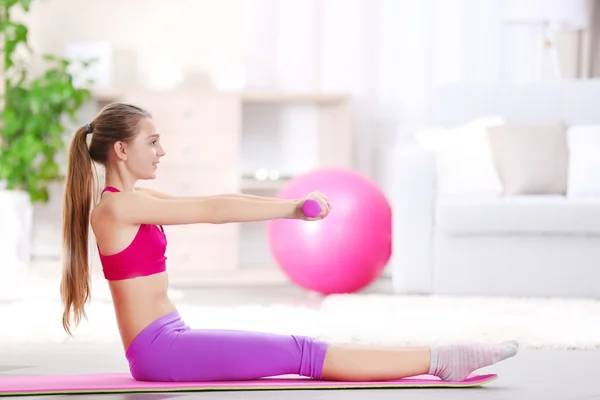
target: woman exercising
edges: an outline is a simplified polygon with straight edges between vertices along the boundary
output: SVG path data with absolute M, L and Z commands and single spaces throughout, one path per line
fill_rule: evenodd
M 296 374 L 322 380 L 355 381 L 381 381 L 425 374 L 434 375 L 446 381 L 462 381 L 475 370 L 514 356 L 519 348 L 515 341 L 494 344 L 472 343 L 397 348 L 338 346 L 304 336 L 228 330 L 196 330 L 186 325 L 169 299 L 165 252 L 168 243 L 162 225 L 209 223 L 214 224 L 260 221 L 288 218 L 316 221 L 327 217 L 331 207 L 327 196 L 316 191 L 299 200 L 288 200 L 239 194 L 228 194 L 199 197 L 179 197 L 136 187 L 137 180 L 155 179 L 159 160 L 166 154 L 160 143 L 160 136 L 149 113 L 134 105 L 115 103 L 104 107 L 94 119 L 77 130 L 70 144 L 63 219 L 64 263 L 61 293 L 64 306 L 63 325 L 67 333 L 85 317 L 84 307 L 90 296 L 90 275 L 88 267 L 88 233 L 90 224 L 97 243 L 104 275 L 110 288 L 120 334 L 132 376 L 141 381 L 191 381 L 246 380 L 286 374 Z M 103 165 L 106 171 L 106 185 L 92 211 L 94 189 L 93 162 Z M 306 217 L 301 206 L 308 200 L 317 201 L 322 211 L 315 217 Z M 88 134 L 92 137 L 88 148 Z

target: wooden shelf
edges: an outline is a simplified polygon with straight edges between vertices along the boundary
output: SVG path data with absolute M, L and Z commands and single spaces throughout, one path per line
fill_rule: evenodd
M 316 105 L 332 104 L 336 104 L 347 101 L 349 100 L 349 96 L 342 94 L 324 94 L 316 92 L 289 92 L 249 91 L 241 92 L 241 98 L 244 103 L 267 104 L 294 103 L 312 103 Z
M 289 283 L 289 279 L 285 275 L 280 269 L 273 267 L 268 267 L 264 268 L 257 268 L 241 269 L 234 271 L 198 271 L 191 280 L 189 274 L 180 274 L 176 271 L 169 271 L 169 282 L 170 286 L 179 287 L 200 287 L 223 286 L 266 286 L 283 285 Z
M 268 180 L 260 180 L 249 178 L 242 178 L 241 185 L 241 192 L 252 191 L 278 191 L 287 183 L 288 179 Z
M 280 181 L 270 181 L 242 180 L 241 190 L 242 192 L 253 191 L 251 192 L 258 191 L 276 191 L 282 188 L 284 184 Z
M 311 103 L 316 105 L 337 104 L 349 101 L 350 99 L 349 95 L 344 94 L 309 92 L 293 92 L 271 91 L 257 91 L 225 92 L 223 93 L 208 89 L 203 91 L 208 95 L 212 93 L 216 95 L 226 95 L 240 98 L 243 103 L 258 104 L 275 104 L 298 103 Z M 92 97 L 99 102 L 108 103 L 117 101 L 124 96 L 124 93 L 115 89 L 98 89 L 92 91 Z M 184 92 L 190 92 L 189 88 L 181 91 Z

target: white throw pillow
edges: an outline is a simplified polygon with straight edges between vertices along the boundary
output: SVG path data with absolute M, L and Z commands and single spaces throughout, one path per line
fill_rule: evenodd
M 434 152 L 436 156 L 437 189 L 439 194 L 489 194 L 500 195 L 502 191 L 502 186 L 494 164 L 489 140 L 487 132 L 487 127 L 505 124 L 505 120 L 498 116 L 489 116 L 476 119 L 462 125 L 449 129 L 435 127 L 422 129 L 416 133 L 416 140 L 418 144 Z
M 567 129 L 567 141 L 569 149 L 569 163 L 567 193 L 567 197 L 571 198 L 594 197 L 600 197 L 600 125 L 573 125 Z
M 496 168 L 502 184 L 504 195 L 546 195 L 553 194 L 564 195 L 566 191 L 568 170 L 568 149 L 565 126 L 561 121 L 550 124 L 508 124 L 489 128 L 488 133 Z

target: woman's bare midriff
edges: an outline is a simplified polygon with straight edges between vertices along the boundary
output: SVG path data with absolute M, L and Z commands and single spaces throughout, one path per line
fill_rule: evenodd
M 166 272 L 160 273 L 148 276 L 116 281 L 108 281 L 113 300 L 117 322 L 125 352 L 133 340 L 144 328 L 157 319 L 177 309 L 168 297 L 168 277 Z

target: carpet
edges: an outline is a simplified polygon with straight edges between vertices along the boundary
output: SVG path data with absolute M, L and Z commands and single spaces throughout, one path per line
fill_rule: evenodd
M 337 344 L 396 346 L 471 340 L 488 342 L 512 339 L 520 341 L 521 348 L 581 349 L 600 349 L 600 301 L 579 299 L 547 299 L 435 296 L 397 296 L 373 294 L 354 294 L 350 295 L 334 295 L 324 298 L 318 307 L 273 304 L 268 306 L 251 304 L 232 307 L 202 306 L 188 303 L 184 299 L 176 301 L 180 313 L 191 327 L 201 329 L 238 329 L 313 336 Z M 36 298 L 0 305 L 0 321 L 11 321 L 0 329 L 0 343 L 85 342 L 118 342 L 119 338 L 111 302 L 93 300 L 87 309 L 88 317 L 74 333 L 74 340 L 63 332 L 61 322 L 62 309 L 59 300 Z

